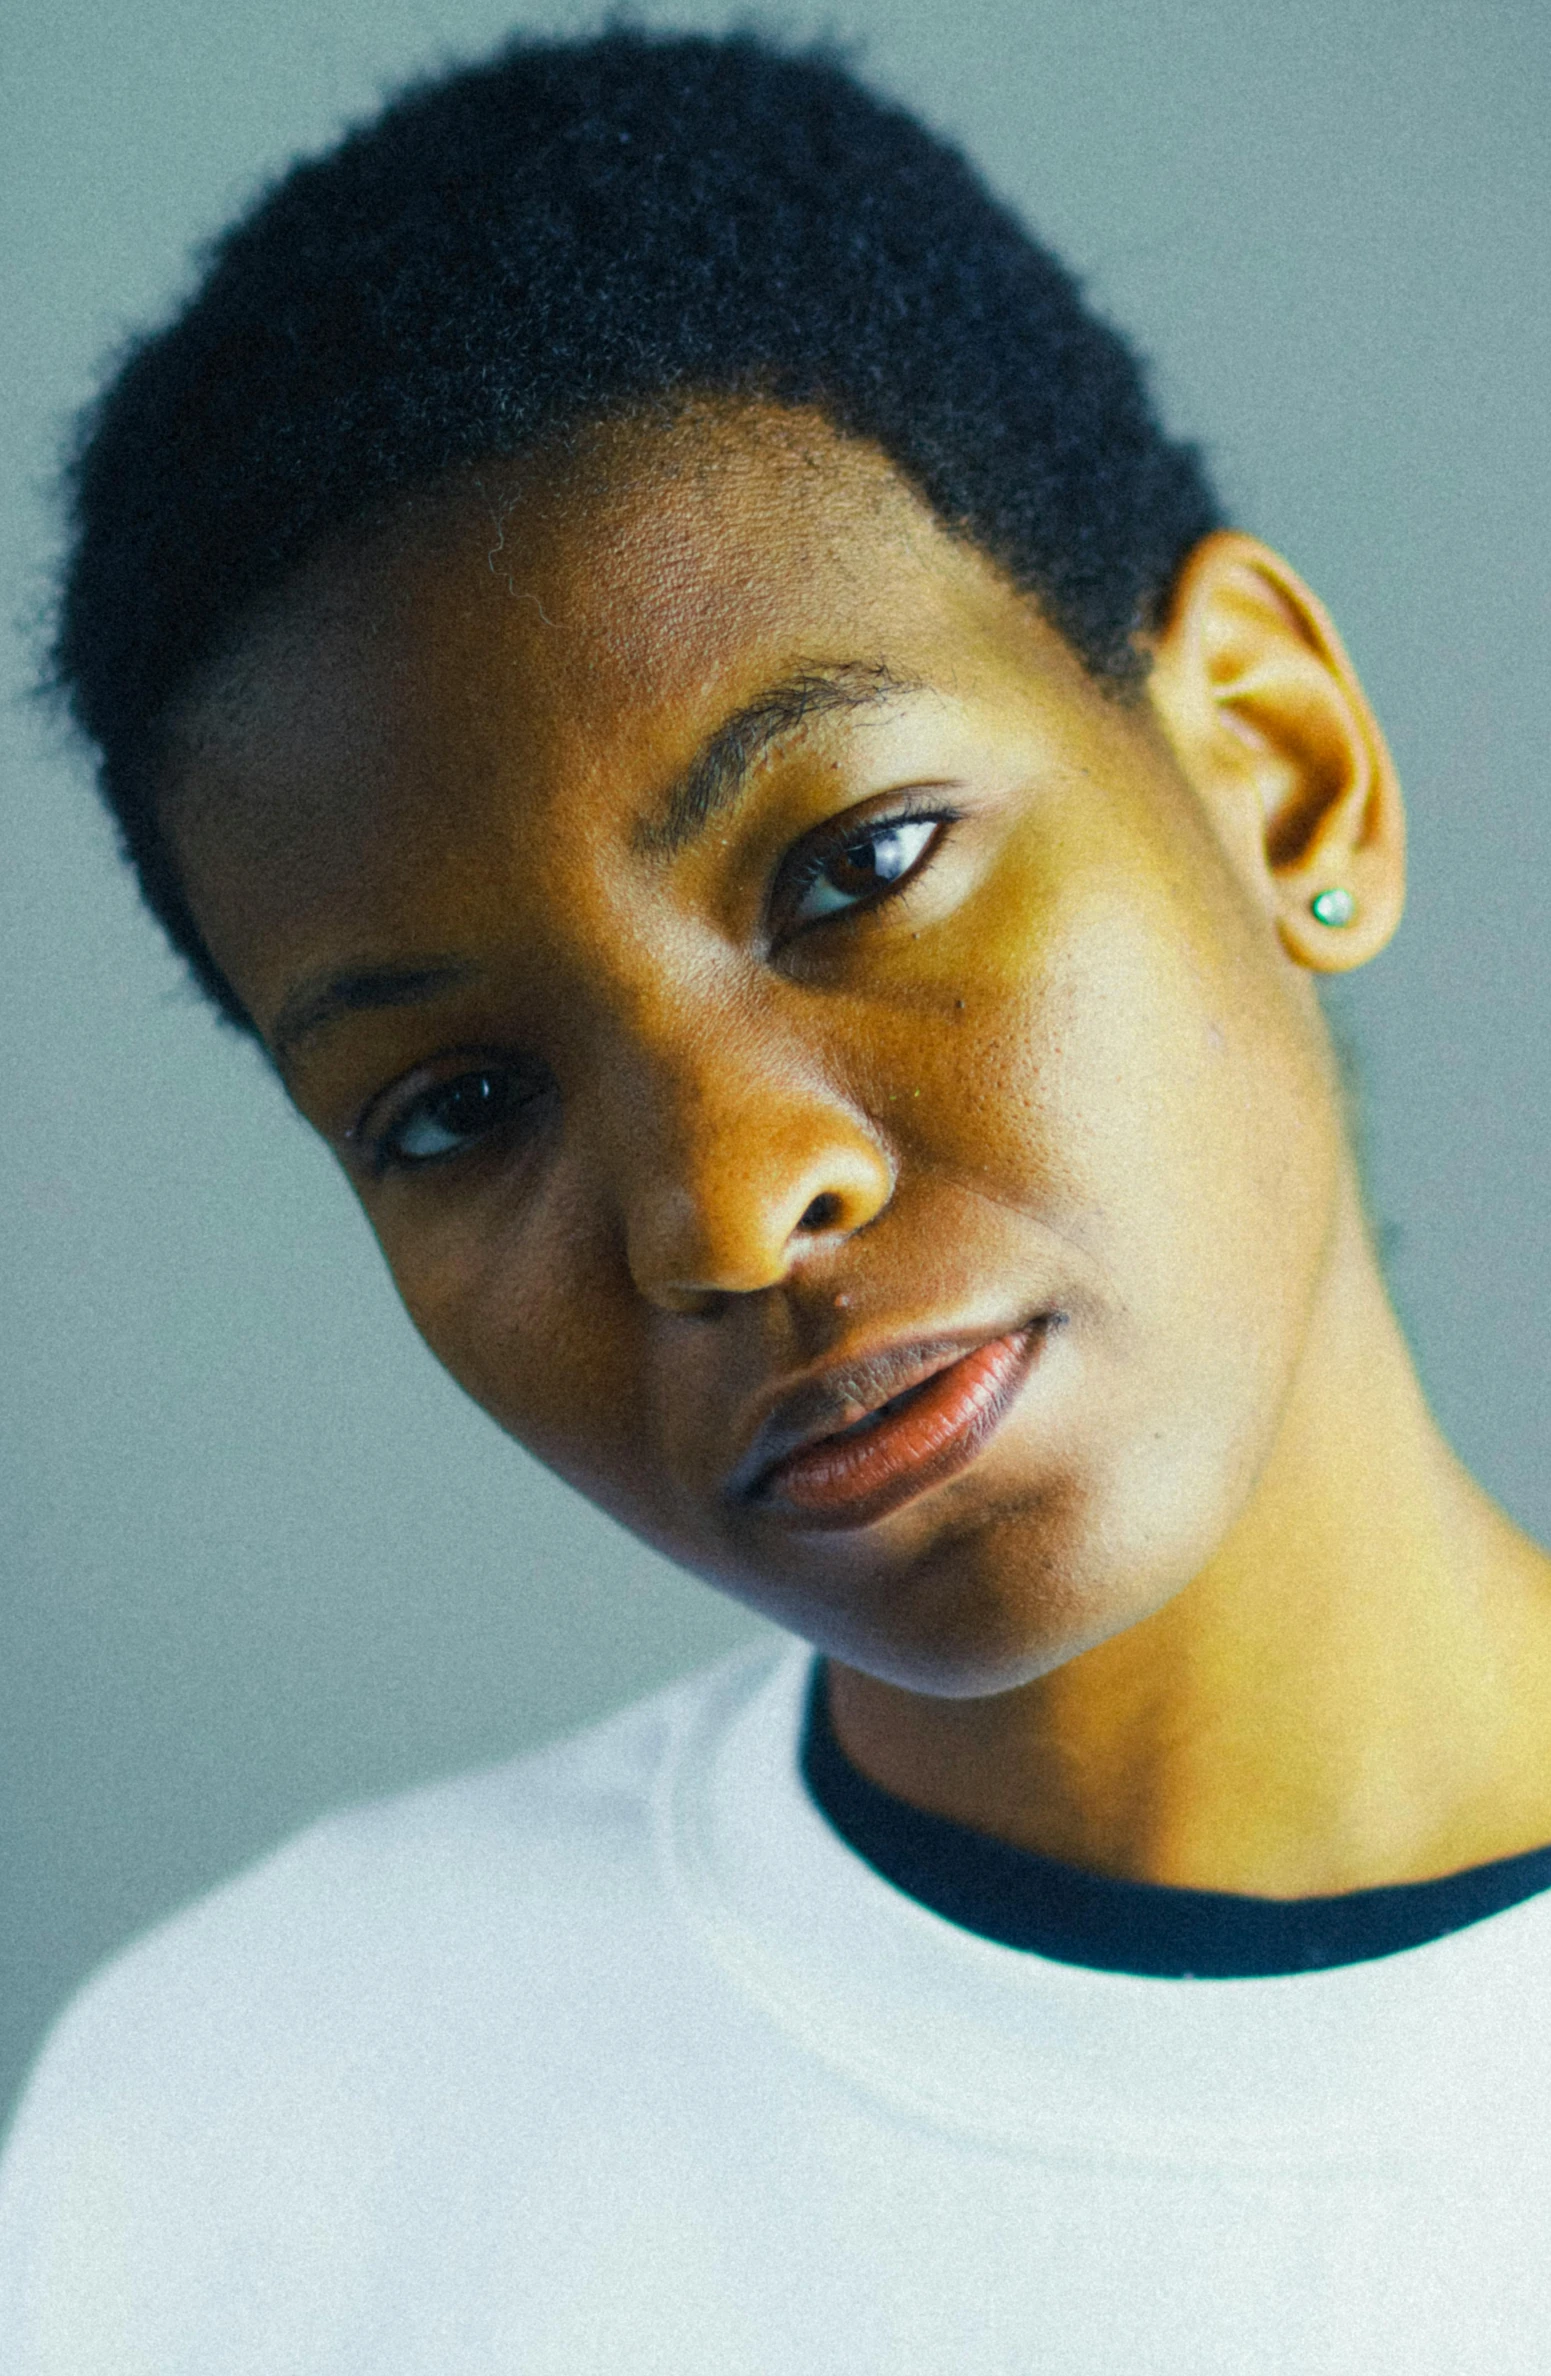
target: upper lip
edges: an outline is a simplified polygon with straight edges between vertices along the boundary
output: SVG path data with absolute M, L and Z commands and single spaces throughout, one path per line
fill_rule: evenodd
M 725 1490 L 729 1499 L 747 1502 L 776 1466 L 807 1446 L 856 1424 L 888 1402 L 985 1345 L 1033 1327 L 1033 1318 L 897 1343 L 860 1352 L 841 1363 L 805 1377 L 765 1402 L 745 1447 L 729 1475 Z

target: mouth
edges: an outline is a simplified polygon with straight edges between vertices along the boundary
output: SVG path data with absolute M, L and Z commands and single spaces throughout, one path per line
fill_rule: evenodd
M 745 1507 L 804 1529 L 853 1528 L 870 1524 L 966 1468 L 980 1455 L 1008 1413 L 1060 1315 L 1046 1314 L 1007 1334 L 975 1345 L 909 1347 L 860 1365 L 852 1378 L 818 1382 L 784 1399 L 760 1430 L 729 1484 L 729 1496 Z

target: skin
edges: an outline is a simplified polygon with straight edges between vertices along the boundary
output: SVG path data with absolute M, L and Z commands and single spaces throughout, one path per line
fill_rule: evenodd
M 1383 741 L 1330 621 L 1284 561 L 1241 534 L 1209 537 L 1183 570 L 1141 695 L 1106 690 L 982 553 L 950 535 L 877 453 L 802 413 L 716 404 L 592 433 L 561 456 L 467 474 L 314 561 L 185 703 L 170 749 L 164 815 L 197 917 L 306 1116 L 346 1168 L 427 1345 L 496 1422 L 649 1542 L 827 1652 L 838 1737 L 865 1772 L 916 1804 L 1095 1871 L 1284 1897 L 1432 1876 L 1551 1840 L 1549 1565 L 1460 1469 L 1428 1415 L 1370 1246 L 1313 974 L 1366 962 L 1399 922 L 1404 877 L 1400 799 Z M 824 1530 L 728 1497 L 727 1482 L 774 1397 L 910 1339 L 990 1340 L 1039 1316 L 1038 1360 L 979 1457 L 866 1525 Z M 831 665 L 849 672 L 765 747 L 737 796 L 677 848 L 663 842 L 664 801 L 710 735 L 772 684 Z M 906 809 L 924 854 L 888 897 L 820 915 L 796 859 Z M 439 1160 L 384 1168 L 373 1152 L 389 1123 L 426 1132 L 427 1096 L 478 1070 L 512 1104 Z M 431 971 L 415 992 L 282 1037 L 327 977 L 368 965 Z M 1319 926 L 1308 902 L 1332 883 L 1357 897 L 1349 927 Z

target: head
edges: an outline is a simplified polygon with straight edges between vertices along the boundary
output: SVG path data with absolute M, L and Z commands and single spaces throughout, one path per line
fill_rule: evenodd
M 281 189 L 225 243 L 195 304 L 121 373 L 83 446 L 60 656 L 149 899 L 228 1019 L 256 1034 L 356 1185 L 408 1308 L 435 1354 L 502 1426 L 650 1542 L 854 1665 L 923 1691 L 970 1694 L 1023 1682 L 1162 1606 L 1235 1523 L 1273 1442 L 1356 1202 L 1312 973 L 1371 955 L 1398 916 L 1398 812 L 1387 758 L 1332 628 L 1285 564 L 1221 527 L 1195 458 L 1158 430 L 1127 351 L 954 157 L 828 66 L 729 43 L 610 38 L 525 51 L 411 100 Z M 1356 923 L 1322 927 L 1309 901 L 1332 882 L 1356 891 Z

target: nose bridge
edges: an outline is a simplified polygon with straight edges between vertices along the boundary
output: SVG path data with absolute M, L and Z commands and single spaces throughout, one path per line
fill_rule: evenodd
M 658 984 L 638 985 L 622 1004 L 601 1086 L 609 1121 L 613 1180 L 631 1273 L 641 1293 L 664 1308 L 693 1311 L 714 1295 L 755 1292 L 779 1284 L 814 1238 L 864 1227 L 887 1203 L 894 1179 L 888 1154 L 827 1063 L 820 1040 L 780 1014 L 780 999 L 703 984 L 696 996 Z

